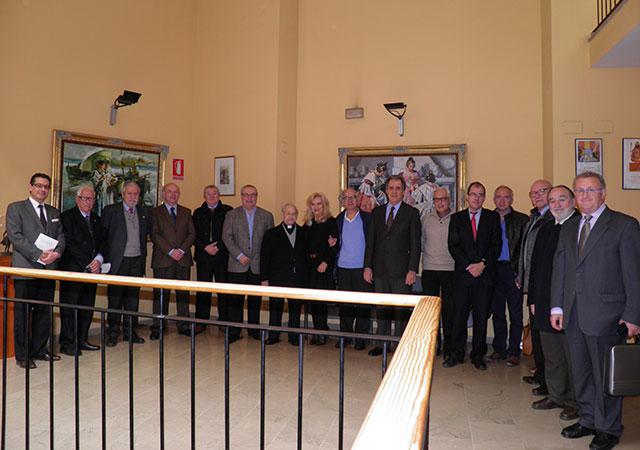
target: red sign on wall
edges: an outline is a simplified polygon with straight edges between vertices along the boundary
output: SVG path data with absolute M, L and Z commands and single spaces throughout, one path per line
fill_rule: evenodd
M 184 159 L 173 159 L 173 179 L 176 180 L 183 180 L 184 178 Z

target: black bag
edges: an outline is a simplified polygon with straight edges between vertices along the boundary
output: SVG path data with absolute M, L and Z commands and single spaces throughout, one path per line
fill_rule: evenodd
M 640 346 L 636 338 L 636 345 L 632 344 L 622 344 L 613 346 L 610 350 L 605 359 L 604 381 L 603 385 L 606 393 L 612 396 L 635 396 L 640 395 Z

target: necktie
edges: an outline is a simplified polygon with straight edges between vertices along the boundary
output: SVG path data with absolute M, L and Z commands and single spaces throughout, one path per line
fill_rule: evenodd
M 45 229 L 46 231 L 47 225 L 47 220 L 44 211 L 44 205 L 38 205 L 39 211 L 40 211 L 39 214 L 40 221 L 42 225 Z
M 388 215 L 385 226 L 387 233 L 389 232 L 392 226 L 394 220 L 394 216 L 395 206 L 392 206 Z
M 476 218 L 477 212 L 471 212 L 472 218 L 471 217 L 472 232 L 474 241 L 476 240 L 477 236 L 477 223 Z
M 91 225 L 90 216 L 85 216 L 85 220 L 90 234 L 93 238 L 93 230 Z
M 172 221 L 173 219 L 173 224 L 176 225 L 177 218 L 175 210 L 175 207 L 171 207 L 170 209 L 171 213 Z
M 129 207 L 128 210 L 129 214 L 133 215 L 134 211 L 135 210 L 131 207 Z
M 582 255 L 585 245 L 590 233 L 590 221 L 593 216 L 587 215 L 584 218 L 584 223 L 581 229 L 578 245 L 579 256 Z

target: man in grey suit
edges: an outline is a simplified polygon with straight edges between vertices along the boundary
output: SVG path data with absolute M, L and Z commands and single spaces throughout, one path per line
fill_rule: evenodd
M 574 216 L 561 230 L 554 261 L 551 291 L 551 324 L 555 330 L 564 329 L 568 340 L 576 398 L 581 410 L 579 422 L 561 430 L 565 438 L 577 438 L 595 434 L 589 448 L 599 450 L 613 448 L 618 442 L 623 429 L 621 422 L 622 398 L 608 396 L 603 389 L 603 376 L 605 356 L 612 346 L 621 342 L 621 334 L 632 336 L 640 334 L 640 229 L 637 219 L 608 208 L 605 203 L 606 185 L 601 175 L 591 172 L 584 172 L 575 178 L 573 186 L 580 215 Z
M 44 203 L 49 194 L 51 183 L 50 177 L 42 173 L 36 173 L 31 177 L 29 188 L 30 195 L 28 199 L 10 204 L 7 209 L 6 222 L 8 237 L 13 246 L 12 267 L 38 269 L 56 269 L 58 260 L 64 250 L 65 240 L 59 210 Z M 38 305 L 15 304 L 14 329 L 16 364 L 20 367 L 32 369 L 37 367 L 33 360 L 56 361 L 61 357 L 51 354 L 47 351 L 47 344 L 50 333 L 49 307 Z M 20 278 L 16 277 L 14 282 L 16 298 L 54 302 L 55 280 Z M 35 243 L 41 233 L 58 241 L 54 248 L 39 248 Z M 31 334 L 30 349 L 25 348 L 27 332 Z M 30 326 L 25 327 L 25 321 L 29 323 L 30 312 Z
M 261 285 L 260 272 L 260 251 L 264 234 L 269 229 L 274 227 L 274 219 L 271 213 L 257 206 L 257 187 L 248 184 L 241 188 L 241 206 L 229 211 L 226 216 L 223 227 L 223 241 L 229 252 L 228 265 L 229 276 L 227 280 L 231 283 Z M 243 296 L 230 296 L 228 307 L 228 320 L 234 322 L 243 322 Z M 261 297 L 255 296 L 249 296 L 247 300 L 248 318 L 248 323 L 258 324 L 260 317 Z M 240 329 L 232 327 L 229 331 L 229 339 L 232 343 L 240 338 Z M 249 335 L 256 339 L 261 339 L 258 330 L 250 330 Z

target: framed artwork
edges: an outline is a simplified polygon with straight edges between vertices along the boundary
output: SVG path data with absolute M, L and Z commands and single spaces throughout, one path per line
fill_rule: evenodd
M 377 206 L 386 204 L 387 200 L 385 190 L 387 178 L 391 175 L 402 175 L 407 185 L 404 201 L 418 209 L 422 216 L 433 210 L 433 191 L 439 187 L 444 187 L 449 191 L 451 199 L 451 209 L 455 211 L 463 208 L 464 192 L 466 183 L 465 144 L 438 146 L 379 147 L 363 148 L 339 148 L 341 190 L 351 186 L 361 194 L 361 210 L 370 211 Z
M 226 156 L 224 157 L 215 157 L 214 160 L 215 183 L 219 189 L 220 195 L 231 196 L 235 195 L 235 156 Z
M 575 159 L 576 175 L 588 171 L 594 172 L 603 175 L 603 140 L 599 138 L 583 138 L 581 139 L 575 139 Z
M 622 138 L 622 156 L 623 174 L 622 189 L 640 189 L 640 138 Z
M 53 204 L 62 211 L 74 207 L 77 188 L 91 182 L 96 192 L 95 210 L 99 215 L 105 206 L 121 200 L 121 188 L 126 181 L 135 181 L 141 188 L 140 201 L 151 208 L 157 205 L 164 180 L 164 168 L 169 146 L 132 141 L 121 139 L 89 135 L 54 129 L 54 141 L 52 178 L 53 192 L 52 196 Z

